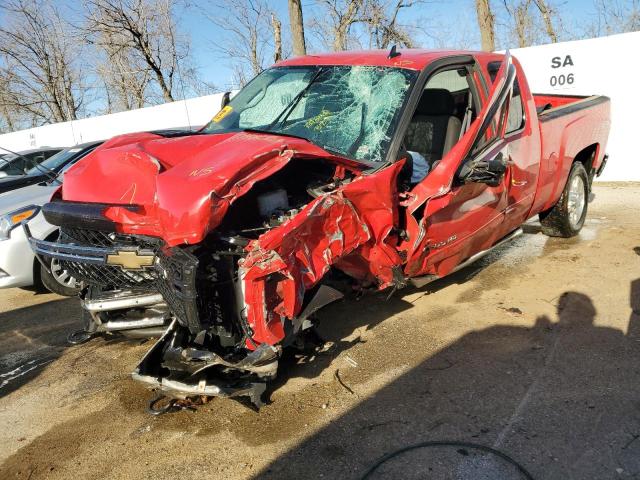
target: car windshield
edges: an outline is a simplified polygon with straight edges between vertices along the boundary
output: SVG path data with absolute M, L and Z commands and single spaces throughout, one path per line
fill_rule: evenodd
M 264 71 L 239 92 L 203 129 L 202 133 L 221 133 L 248 130 L 260 130 L 272 133 L 301 137 L 329 151 L 351 158 L 368 162 L 381 162 L 385 160 L 386 152 L 399 115 L 418 72 L 406 69 L 372 66 L 309 66 L 305 67 L 277 67 Z
M 26 175 L 31 176 L 35 176 L 42 175 L 49 170 L 56 171 L 67 162 L 81 151 L 81 148 L 69 148 L 61 151 L 40 163 L 38 167 L 33 167 L 26 172 Z

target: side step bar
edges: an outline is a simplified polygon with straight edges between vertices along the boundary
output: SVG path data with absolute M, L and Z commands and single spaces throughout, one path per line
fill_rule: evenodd
M 440 277 L 436 275 L 426 275 L 409 279 L 410 283 L 415 287 L 420 288 L 434 281 L 454 273 L 468 266 L 483 257 L 495 249 L 520 236 L 523 234 L 522 228 L 519 228 L 503 238 L 491 247 L 485 250 L 479 252 L 473 255 L 458 265 L 450 272 L 447 275 Z

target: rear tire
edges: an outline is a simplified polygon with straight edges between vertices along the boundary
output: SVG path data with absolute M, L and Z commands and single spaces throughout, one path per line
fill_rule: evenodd
M 41 264 L 39 270 L 40 281 L 45 288 L 53 293 L 63 296 L 76 296 L 80 291 L 80 287 L 77 281 L 56 262 L 53 262 L 51 258 L 46 258 L 48 265 L 49 272 Z
M 583 227 L 587 214 L 589 194 L 590 192 L 588 175 L 582 163 L 576 161 L 572 166 L 562 195 L 556 205 L 545 212 L 540 213 L 539 216 L 543 233 L 549 236 L 569 238 L 578 234 Z

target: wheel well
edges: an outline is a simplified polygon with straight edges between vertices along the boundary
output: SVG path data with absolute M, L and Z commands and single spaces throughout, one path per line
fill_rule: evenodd
M 593 165 L 596 155 L 598 148 L 598 144 L 593 144 L 588 146 L 576 154 L 573 162 L 578 162 L 582 163 L 588 175 L 590 185 L 593 179 L 595 172 Z

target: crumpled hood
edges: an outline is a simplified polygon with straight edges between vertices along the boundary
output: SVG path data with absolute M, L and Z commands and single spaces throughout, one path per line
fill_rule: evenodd
M 62 191 L 63 200 L 70 201 L 122 205 L 140 205 L 138 211 L 117 207 L 108 207 L 104 214 L 117 223 L 120 231 L 161 237 L 170 245 L 185 243 L 198 243 L 212 229 L 219 224 L 231 203 L 251 188 L 254 183 L 275 173 L 295 156 L 321 157 L 343 161 L 305 140 L 268 134 L 241 132 L 215 135 L 192 135 L 175 138 L 166 138 L 148 133 L 125 135 L 111 139 L 68 170 L 65 175 Z

